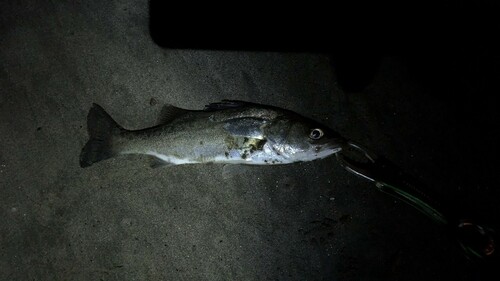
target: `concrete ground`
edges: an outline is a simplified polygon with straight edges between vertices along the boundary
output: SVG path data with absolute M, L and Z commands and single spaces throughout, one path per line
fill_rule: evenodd
M 410 207 L 379 192 L 370 183 L 343 170 L 334 158 L 286 166 L 264 167 L 209 165 L 190 165 L 150 169 L 146 157 L 125 157 L 108 160 L 85 169 L 79 167 L 79 152 L 87 140 L 86 115 L 92 103 L 101 104 L 123 127 L 135 129 L 153 126 L 164 103 L 190 109 L 201 109 L 206 104 L 224 99 L 238 99 L 284 107 L 324 122 L 341 133 L 386 156 L 457 204 L 467 204 L 473 212 L 499 230 L 497 162 L 488 161 L 498 155 L 497 104 L 484 93 L 484 86 L 495 75 L 481 77 L 477 83 L 467 84 L 467 72 L 456 71 L 464 76 L 449 77 L 449 87 L 434 89 L 426 85 L 412 66 L 426 64 L 395 57 L 384 57 L 372 83 L 362 92 L 346 93 L 339 87 L 329 56 L 319 54 L 178 50 L 160 48 L 151 40 L 148 27 L 148 1 L 114 1 L 57 2 L 21 4 L 17 1 L 3 2 L 0 7 L 0 270 L 0 280 L 481 280 L 488 270 L 468 263 L 454 243 L 442 230 Z M 435 93 L 465 88 L 468 95 L 456 106 L 449 101 L 459 97 Z M 440 73 L 433 64 L 429 71 Z

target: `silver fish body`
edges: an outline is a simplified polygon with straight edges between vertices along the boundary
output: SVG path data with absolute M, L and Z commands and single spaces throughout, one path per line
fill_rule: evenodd
M 94 104 L 87 117 L 90 139 L 82 150 L 80 157 L 80 165 L 85 168 L 96 162 L 119 155 L 130 154 L 146 154 L 156 158 L 153 167 L 171 164 L 217 163 L 262 165 L 285 164 L 324 158 L 340 151 L 344 141 L 337 133 L 321 124 L 291 111 L 275 107 L 239 101 L 222 101 L 224 102 L 210 104 L 203 110 L 187 110 L 169 106 L 163 110 L 161 125 L 141 130 L 126 130 L 119 126 L 99 105 Z

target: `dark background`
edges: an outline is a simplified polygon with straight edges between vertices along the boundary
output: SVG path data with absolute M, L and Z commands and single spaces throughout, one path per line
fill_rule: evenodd
M 255 5 L 226 11 L 216 7 L 178 7 L 154 1 L 121 1 L 60 3 L 28 1 L 2 2 L 0 9 L 0 273 L 1 280 L 355 280 L 486 280 L 493 275 L 497 260 L 475 265 L 463 258 L 455 242 L 438 227 L 410 207 L 377 191 L 371 184 L 343 170 L 333 158 L 308 163 L 271 167 L 204 165 L 177 166 L 151 170 L 145 157 L 116 158 L 82 170 L 78 164 L 78 155 L 87 138 L 85 119 L 92 102 L 99 103 L 124 127 L 134 129 L 153 126 L 164 103 L 195 110 L 220 99 L 239 99 L 284 107 L 326 123 L 346 137 L 356 140 L 392 161 L 455 204 L 459 210 L 499 230 L 498 151 L 498 104 L 499 50 L 493 42 L 499 31 L 496 3 L 439 2 L 405 7 L 384 6 L 334 7 L 271 7 Z

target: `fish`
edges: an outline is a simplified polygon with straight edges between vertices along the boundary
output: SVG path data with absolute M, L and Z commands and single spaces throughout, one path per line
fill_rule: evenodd
M 342 150 L 346 143 L 345 139 L 332 129 L 311 119 L 289 110 L 273 106 L 237 100 L 223 100 L 219 102 L 211 103 L 201 110 L 189 110 L 166 104 L 161 112 L 158 125 L 148 128 L 136 130 L 128 130 L 119 125 L 100 105 L 94 103 L 87 114 L 87 127 L 89 139 L 81 151 L 79 161 L 82 168 L 88 167 L 98 162 L 122 155 L 135 154 L 150 155 L 152 160 L 151 168 L 173 165 L 204 163 L 240 164 L 253 165 L 273 165 L 288 164 L 326 158 Z

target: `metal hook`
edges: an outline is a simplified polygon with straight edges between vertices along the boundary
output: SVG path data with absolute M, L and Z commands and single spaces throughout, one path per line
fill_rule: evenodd
M 433 196 L 428 195 L 429 191 L 423 192 L 421 183 L 416 182 L 407 175 L 401 171 L 401 169 L 391 162 L 382 157 L 378 157 L 373 153 L 359 144 L 351 141 L 347 141 L 346 146 L 336 155 L 342 167 L 349 171 L 374 183 L 378 190 L 394 197 L 412 206 L 436 222 L 443 224 L 447 224 L 447 220 L 444 214 L 435 208 L 442 205 L 434 200 Z M 345 156 L 348 149 L 353 149 L 357 152 L 362 154 L 364 158 L 369 162 L 361 162 Z
M 454 224 L 455 220 L 453 214 L 450 213 L 449 206 L 444 206 L 442 203 L 435 200 L 434 196 L 430 196 L 422 190 L 423 184 L 413 179 L 402 171 L 393 163 L 382 157 L 378 157 L 373 153 L 359 144 L 348 140 L 342 150 L 336 154 L 336 156 L 341 166 L 347 170 L 374 183 L 379 190 L 409 204 L 436 222 L 442 225 L 446 225 L 454 229 L 460 245 L 468 257 L 483 257 L 492 256 L 495 249 L 495 241 L 492 230 L 476 224 L 467 220 L 463 220 L 457 225 Z M 353 150 L 364 157 L 365 162 L 358 161 L 346 156 L 349 150 Z M 440 210 L 436 209 L 438 206 Z
M 377 181 L 376 176 L 374 173 L 374 165 L 377 158 L 376 155 L 369 151 L 365 148 L 358 144 L 351 141 L 347 141 L 345 146 L 340 152 L 336 154 L 337 159 L 342 167 L 351 172 L 368 180 L 373 182 Z M 365 163 L 354 160 L 346 157 L 344 153 L 348 148 L 352 148 L 357 151 L 362 153 L 365 158 L 369 161 L 369 163 Z

